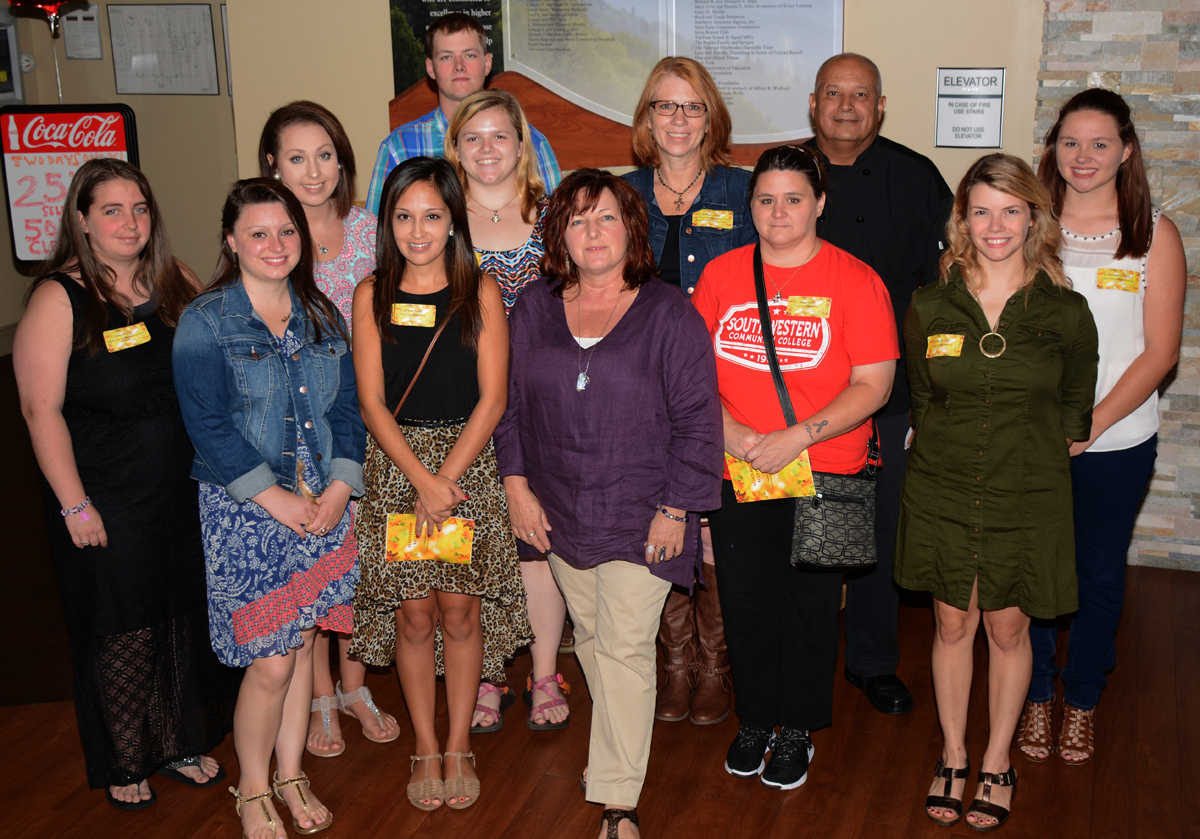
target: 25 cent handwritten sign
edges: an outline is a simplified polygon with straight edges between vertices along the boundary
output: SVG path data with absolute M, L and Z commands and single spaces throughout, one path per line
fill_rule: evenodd
M 111 157 L 138 163 L 135 121 L 133 111 L 123 104 L 91 106 L 11 106 L 0 109 L 0 142 L 14 256 L 21 261 L 38 262 L 51 254 L 57 238 L 68 189 L 78 167 L 89 159 Z

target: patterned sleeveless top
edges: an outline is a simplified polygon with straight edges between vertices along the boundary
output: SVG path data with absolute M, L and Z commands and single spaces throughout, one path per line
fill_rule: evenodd
M 523 288 L 540 278 L 540 260 L 545 251 L 543 242 L 544 218 L 550 197 L 542 196 L 537 205 L 537 219 L 529 239 L 520 247 L 505 251 L 493 251 L 476 248 L 477 261 L 483 273 L 491 275 L 499 283 L 507 315 Z

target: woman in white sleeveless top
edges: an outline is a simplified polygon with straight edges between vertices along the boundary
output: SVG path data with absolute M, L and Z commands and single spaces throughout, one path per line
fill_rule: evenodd
M 1062 721 L 1056 741 L 1051 739 L 1054 700 L 1056 624 L 1034 621 L 1030 629 L 1033 652 L 1032 681 L 1018 731 L 1018 745 L 1029 760 L 1043 761 L 1056 751 L 1068 765 L 1086 764 L 1094 754 L 1095 709 L 1105 682 L 1104 673 L 1115 665 L 1115 636 L 1123 600 L 1126 558 L 1135 518 L 1153 471 L 1158 427 L 1158 386 L 1178 361 L 1186 278 L 1185 255 L 1176 225 L 1151 204 L 1150 191 L 1129 107 L 1119 95 L 1103 89 L 1088 89 L 1069 99 L 1047 136 L 1038 176 L 1051 192 L 1063 231 L 1062 260 L 1075 290 L 1086 297 L 1100 336 L 1100 362 L 1091 438 L 1071 445 L 1079 609 L 1071 628 L 1067 662 L 1061 673 L 1064 682 Z

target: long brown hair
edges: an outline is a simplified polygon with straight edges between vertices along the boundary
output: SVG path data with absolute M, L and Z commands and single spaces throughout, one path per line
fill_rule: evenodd
M 505 113 L 516 129 L 518 142 L 523 143 L 523 152 L 517 162 L 516 171 L 516 191 L 521 197 L 521 217 L 527 223 L 532 224 L 537 221 L 537 210 L 539 202 L 546 190 L 535 163 L 537 151 L 529 140 L 530 132 L 526 117 L 517 99 L 510 93 L 497 89 L 489 89 L 472 94 L 459 103 L 449 124 L 445 146 L 445 158 L 454 165 L 464 191 L 469 193 L 469 185 L 458 151 L 458 136 L 465 124 L 478 114 L 496 107 Z
M 1122 146 L 1130 148 L 1130 155 L 1118 168 L 1116 180 L 1118 219 L 1120 238 L 1114 258 L 1142 257 L 1149 251 L 1153 232 L 1153 213 L 1149 186 L 1139 141 L 1128 104 L 1116 93 L 1100 88 L 1091 88 L 1074 95 L 1060 110 L 1057 120 L 1044 139 L 1044 151 L 1038 169 L 1038 178 L 1051 194 L 1054 212 L 1060 215 L 1067 184 L 1059 172 L 1056 146 L 1064 119 L 1072 113 L 1085 110 L 1107 115 L 1114 120 Z
M 96 257 L 81 221 L 95 203 L 97 190 L 104 184 L 120 179 L 136 185 L 146 202 L 150 224 L 149 239 L 139 256 L 132 280 L 133 288 L 147 296 L 158 295 L 157 314 L 164 323 L 174 326 L 183 310 L 199 290 L 174 257 L 150 185 L 140 170 L 122 159 L 102 158 L 87 161 L 77 170 L 67 193 L 57 241 L 53 252 L 38 268 L 39 278 L 30 288 L 29 295 L 54 272 L 78 273 L 87 297 L 84 316 L 75 322 L 73 346 L 93 354 L 104 345 L 103 333 L 109 322 L 105 302 L 122 312 L 131 324 L 133 311 L 127 300 L 115 290 L 115 271 Z
M 227 241 L 246 207 L 276 203 L 281 204 L 300 236 L 301 244 L 298 263 L 289 275 L 290 285 L 300 302 L 311 327 L 314 341 L 322 341 L 322 325 L 340 334 L 344 340 L 349 341 L 344 321 L 339 311 L 317 287 L 313 272 L 313 245 L 303 207 L 289 189 L 281 183 L 269 178 L 254 178 L 237 181 L 228 195 L 222 211 L 221 252 L 213 278 L 208 288 L 214 290 L 227 286 L 240 279 L 241 272 L 236 255 Z
M 276 172 L 280 150 L 281 135 L 286 128 L 299 124 L 313 124 L 323 129 L 330 137 L 339 167 L 339 181 L 330 198 L 339 218 L 345 219 L 351 209 L 355 189 L 356 165 L 351 143 L 342 125 L 336 116 L 322 105 L 306 100 L 297 100 L 275 110 L 268 118 L 261 133 L 258 154 L 260 173 L 263 178 L 272 177 Z M 274 161 L 268 160 L 268 154 Z
M 561 298 L 566 290 L 579 283 L 579 270 L 571 257 L 566 242 L 565 233 L 572 216 L 594 209 L 607 188 L 616 200 L 626 232 L 626 255 L 623 268 L 624 288 L 631 290 L 640 287 L 656 274 L 655 261 L 648 237 L 649 220 L 645 202 L 627 180 L 602 169 L 580 169 L 567 176 L 551 195 L 544 222 L 544 236 L 545 252 L 540 263 L 541 273 L 550 286 L 553 295 Z
M 464 193 L 454 168 L 447 160 L 421 156 L 408 159 L 395 167 L 384 182 L 381 199 L 376 254 L 375 285 L 372 304 L 373 314 L 381 340 L 395 343 L 389 328 L 392 306 L 399 291 L 407 264 L 396 240 L 393 222 L 396 206 L 403 193 L 415 183 L 428 182 L 446 203 L 450 216 L 452 234 L 443 253 L 444 268 L 452 299 L 443 319 L 447 319 L 457 310 L 461 315 L 463 344 L 474 349 L 478 344 L 483 314 L 479 291 L 482 277 L 477 264 L 471 241 Z
M 635 156 L 643 166 L 656 167 L 660 164 L 659 150 L 652 133 L 649 121 L 655 118 L 650 109 L 650 103 L 658 86 L 666 77 L 673 76 L 687 83 L 699 94 L 707 107 L 708 127 L 699 149 L 701 164 L 708 174 L 717 166 L 733 167 L 731 146 L 732 120 L 723 98 L 713 78 L 703 65 L 693 59 L 685 57 L 667 56 L 659 61 L 651 71 L 634 112 L 632 143 Z
M 1026 162 L 1010 155 L 996 153 L 982 156 L 970 167 L 958 186 L 951 215 L 946 228 L 947 247 L 940 259 L 940 283 L 948 283 L 951 268 L 957 266 L 969 289 L 975 294 L 980 288 L 978 252 L 970 236 L 968 212 L 970 190 L 977 185 L 984 185 L 1026 202 L 1030 207 L 1032 223 L 1028 231 L 1022 252 L 1026 268 L 1022 286 L 1027 298 L 1037 271 L 1045 271 L 1056 286 L 1071 289 L 1071 283 L 1064 271 L 1058 252 L 1061 242 L 1061 233 L 1050 203 L 1050 195 Z

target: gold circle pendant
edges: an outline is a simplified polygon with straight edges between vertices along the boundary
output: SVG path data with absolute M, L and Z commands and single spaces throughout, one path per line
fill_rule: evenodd
M 979 346 L 981 353 L 988 358 L 996 358 L 1002 355 L 1006 349 L 1006 341 L 1004 336 L 993 331 L 985 334 L 980 339 Z M 990 351 L 988 347 L 993 346 L 994 342 L 987 340 L 993 336 L 1001 341 L 998 351 Z

